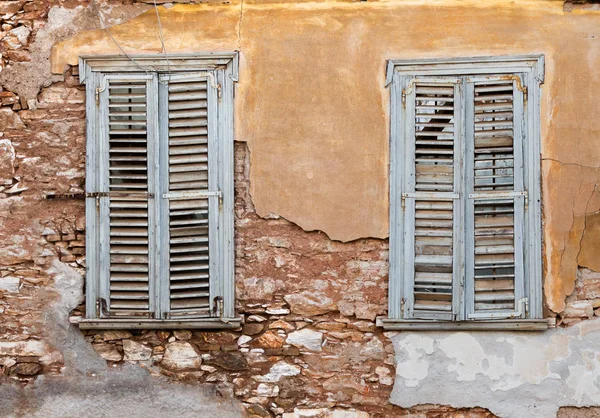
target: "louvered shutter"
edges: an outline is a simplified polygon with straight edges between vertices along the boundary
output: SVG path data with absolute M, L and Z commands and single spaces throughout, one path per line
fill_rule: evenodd
M 524 277 L 523 266 L 524 252 L 523 237 L 526 195 L 523 179 L 523 135 L 524 129 L 522 84 L 520 77 L 489 76 L 476 79 L 469 79 L 466 89 L 466 134 L 467 152 L 466 173 L 468 197 L 466 208 L 466 306 L 468 319 L 516 318 L 525 316 L 524 301 Z
M 155 249 L 153 226 L 155 221 L 154 198 L 154 172 L 152 164 L 156 156 L 157 130 L 154 120 L 156 116 L 156 77 L 151 75 L 134 75 L 130 76 L 103 76 L 100 80 L 100 86 L 96 91 L 99 109 L 99 159 L 97 205 L 99 212 L 99 290 L 98 311 L 101 317 L 153 317 L 155 312 L 154 261 L 153 256 Z
M 404 227 L 405 234 L 404 238 L 405 318 L 453 320 L 458 311 L 459 244 L 459 232 L 460 207 L 458 202 L 461 177 L 460 172 L 460 87 L 457 79 L 411 79 L 403 98 L 406 127 L 404 191 L 403 195 Z
M 164 239 L 162 301 L 166 318 L 183 318 L 206 317 L 216 314 L 214 300 L 219 295 L 218 224 L 220 194 L 216 166 L 217 143 L 216 138 L 216 88 L 212 75 L 205 73 L 162 76 L 161 91 L 161 112 L 166 122 L 162 131 L 164 140 L 162 162 L 163 174 L 163 215 L 162 220 Z

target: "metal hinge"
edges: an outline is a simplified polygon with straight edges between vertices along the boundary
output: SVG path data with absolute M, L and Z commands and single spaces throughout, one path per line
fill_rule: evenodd
M 109 313 L 107 305 L 107 301 L 103 298 L 97 298 L 96 303 L 96 316 L 99 318 L 109 316 Z
M 403 108 L 406 108 L 406 104 L 407 96 L 411 94 L 412 94 L 413 89 L 413 85 L 414 81 L 410 81 L 407 87 L 408 88 L 403 89 L 402 92 L 402 102 Z
M 100 93 L 104 92 L 106 90 L 106 86 L 102 86 L 104 87 L 99 87 L 95 89 L 95 96 L 96 106 L 99 106 L 100 98 Z
M 112 191 L 110 192 L 90 192 L 85 194 L 85 197 L 90 198 L 108 197 L 125 198 L 153 198 L 155 193 L 137 192 L 122 192 Z

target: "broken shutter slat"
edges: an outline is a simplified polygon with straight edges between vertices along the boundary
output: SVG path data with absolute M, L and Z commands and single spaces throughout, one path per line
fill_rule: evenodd
M 494 319 L 514 317 L 525 317 L 523 298 L 524 294 L 523 253 L 523 231 L 526 194 L 523 187 L 523 97 L 514 80 L 500 77 L 488 77 L 487 80 L 469 82 L 467 90 L 467 113 L 466 140 L 468 149 L 467 158 L 467 187 L 469 194 L 467 205 L 467 224 L 466 251 L 467 281 L 466 302 L 468 319 Z
M 456 103 L 459 99 L 458 85 L 454 80 L 432 79 L 412 80 L 405 94 L 407 130 L 405 149 L 407 172 L 404 197 L 405 205 L 404 217 L 405 233 L 404 254 L 407 303 L 405 307 L 405 317 L 419 319 L 436 319 L 453 320 L 456 313 L 457 248 L 458 196 L 459 171 L 457 161 L 459 150 L 459 108 Z
M 105 76 L 100 90 L 100 146 L 101 160 L 99 172 L 101 191 L 107 195 L 99 197 L 101 233 L 100 293 L 105 305 L 101 317 L 153 317 L 155 313 L 153 271 L 154 237 L 152 225 L 154 221 L 153 194 L 153 167 L 156 132 L 153 121 L 156 117 L 155 109 L 156 89 L 155 77 L 130 75 L 132 76 Z

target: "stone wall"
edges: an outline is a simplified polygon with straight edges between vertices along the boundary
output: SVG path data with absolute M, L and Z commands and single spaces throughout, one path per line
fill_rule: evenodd
M 258 216 L 252 203 L 250 177 L 250 151 L 244 142 L 235 143 L 236 294 L 237 313 L 245 319 L 242 329 L 222 332 L 180 330 L 150 331 L 81 331 L 68 321 L 83 314 L 85 259 L 84 201 L 80 199 L 44 199 L 49 194 L 83 192 L 85 148 L 85 95 L 74 67 L 66 67 L 64 75 L 51 75 L 48 59 L 51 45 L 85 29 L 99 27 L 87 0 L 41 1 L 11 0 L 0 3 L 1 84 L 0 105 L 0 397 L 0 415 L 51 416 L 57 394 L 88 412 L 117 398 L 114 388 L 122 385 L 124 393 L 132 394 L 130 401 L 152 405 L 189 399 L 185 407 L 201 416 L 237 415 L 236 398 L 249 416 L 316 417 L 495 417 L 486 407 L 503 416 L 512 412 L 499 407 L 491 388 L 495 382 L 490 370 L 499 370 L 502 381 L 529 375 L 512 368 L 509 360 L 493 369 L 450 355 L 452 347 L 470 339 L 466 336 L 385 333 L 375 326 L 375 317 L 387 313 L 388 243 L 384 239 L 361 238 L 346 243 L 330 240 L 324 232 L 309 232 L 277 215 Z M 599 275 L 592 270 L 580 268 L 574 292 L 566 299 L 566 309 L 557 316 L 561 331 L 550 331 L 534 343 L 558 348 L 547 364 L 569 358 L 569 366 L 580 367 L 579 358 L 561 354 L 561 335 L 569 341 L 569 350 L 587 356 L 596 340 L 578 344 L 578 334 L 600 308 Z M 95 1 L 107 11 L 107 20 L 118 22 L 148 10 L 148 1 Z M 532 393 L 543 393 L 542 401 L 572 387 L 539 383 L 568 378 L 566 371 L 547 368 L 533 379 Z M 481 364 L 489 364 L 497 335 L 474 334 L 475 341 L 482 347 Z M 585 396 L 596 395 L 595 388 L 551 407 L 590 403 Z M 591 409 L 562 408 L 559 416 L 586 416 Z M 428 381 L 445 379 L 456 399 L 448 399 L 445 388 Z M 119 403 L 112 412 L 126 414 L 127 406 Z M 590 367 L 593 387 L 597 370 L 595 362 Z M 460 372 L 448 373 L 448 358 Z M 430 372 L 414 376 L 425 362 Z M 135 390 L 141 386 L 148 390 L 143 397 Z M 194 410 L 202 403 L 213 410 Z M 84 389 L 93 394 L 86 402 Z M 470 398 L 459 391 L 474 391 Z M 463 376 L 469 384 L 457 385 Z M 415 390 L 415 380 L 424 386 Z M 511 342 L 502 349 L 511 351 Z M 35 398 L 33 404 L 21 400 Z M 587 376 L 580 368 L 573 371 Z

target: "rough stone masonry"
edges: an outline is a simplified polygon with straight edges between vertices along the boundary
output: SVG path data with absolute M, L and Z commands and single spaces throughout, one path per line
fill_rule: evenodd
M 393 19 L 414 19 L 410 26 L 414 39 L 435 10 L 421 1 L 306 4 L 180 1 L 194 17 L 174 21 L 182 36 L 168 38 L 169 51 L 182 51 L 194 48 L 240 50 L 242 85 L 237 99 L 235 164 L 236 218 L 236 304 L 244 325 L 238 330 L 218 332 L 182 330 L 138 331 L 80 331 L 69 319 L 83 315 L 85 268 L 85 224 L 83 199 L 46 200 L 48 193 L 82 193 L 85 179 L 85 95 L 73 62 L 66 58 L 93 47 L 97 53 L 115 53 L 115 46 L 100 29 L 99 10 L 118 36 L 130 36 L 118 26 L 130 22 L 139 35 L 121 40 L 130 52 L 160 52 L 151 1 L 83 0 L 3 0 L 0 9 L 0 415 L 12 417 L 85 416 L 223 416 L 351 418 L 382 417 L 589 417 L 598 415 L 598 345 L 600 306 L 600 269 L 597 264 L 598 172 L 592 140 L 597 137 L 596 101 L 577 109 L 586 96 L 560 90 L 573 84 L 575 93 L 591 90 L 571 80 L 582 70 L 590 83 L 600 84 L 593 71 L 600 59 L 593 42 L 599 35 L 594 10 L 563 12 L 561 2 L 493 1 L 489 10 L 473 2 L 437 1 L 445 22 L 431 29 L 433 40 L 413 42 L 409 56 L 428 56 L 433 45 L 440 54 L 498 53 L 547 52 L 549 69 L 548 94 L 555 98 L 545 103 L 545 183 L 545 196 L 568 196 L 546 202 L 546 249 L 547 317 L 556 317 L 560 328 L 541 334 L 481 333 L 385 333 L 375 325 L 375 317 L 386 314 L 388 273 L 386 152 L 388 103 L 379 56 L 399 58 L 408 45 L 396 45 Z M 303 126 L 279 126 L 262 113 L 266 107 L 282 105 L 272 98 L 283 94 Z M 360 141 L 346 142 L 335 131 L 345 124 L 360 134 Z M 50 63 L 51 49 L 63 41 L 74 48 Z M 497 46 L 481 45 L 481 20 L 489 22 L 487 35 Z M 355 97 L 340 103 L 340 92 L 354 91 L 353 85 L 365 86 Z M 359 68 L 337 64 L 345 55 L 365 64 Z M 300 79 L 295 67 L 308 77 L 302 88 L 284 89 Z M 555 142 L 562 137 L 572 142 L 561 155 Z M 322 154 L 333 168 L 330 177 L 320 164 Z M 285 172 L 283 165 L 306 168 L 306 172 Z M 383 41 L 376 27 L 392 30 Z M 327 120 L 313 119 L 310 111 L 322 113 Z M 473 39 L 460 35 L 466 26 Z M 576 134 L 565 132 L 578 122 Z M 370 32 L 380 40 L 369 44 Z M 564 41 L 551 38 L 557 30 Z M 260 130 L 265 125 L 277 136 Z M 552 18 L 553 28 L 543 26 Z

